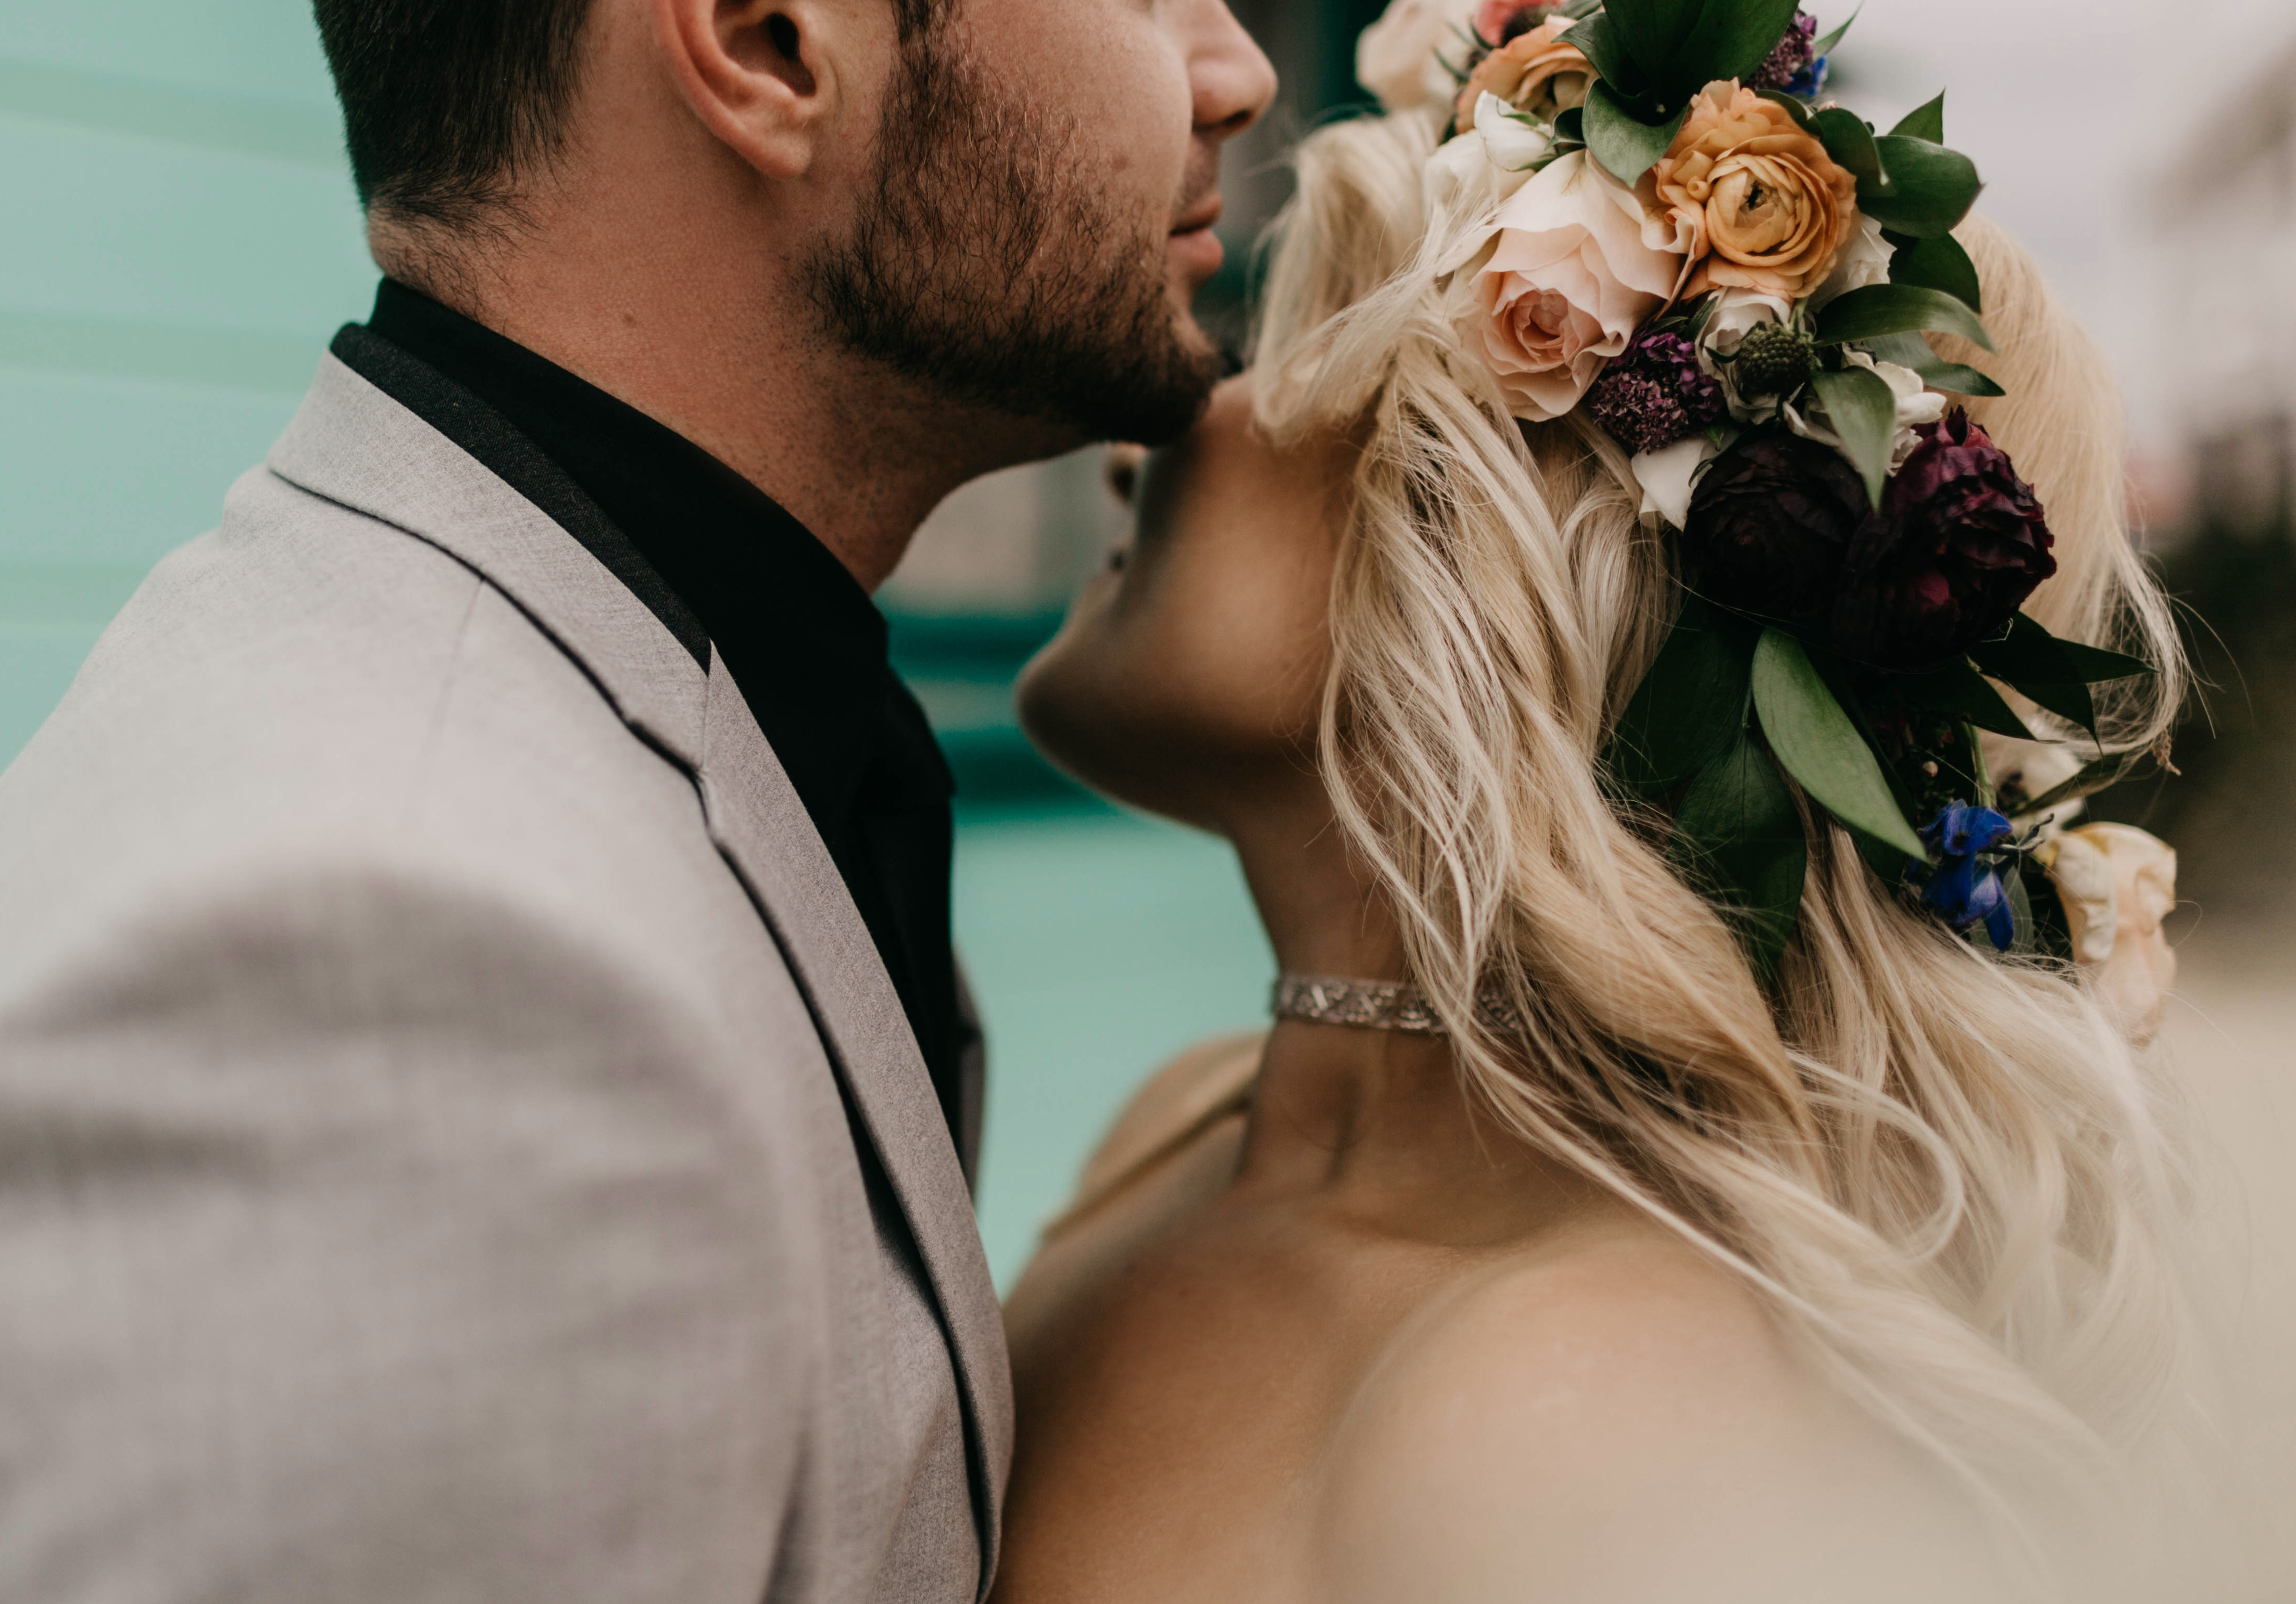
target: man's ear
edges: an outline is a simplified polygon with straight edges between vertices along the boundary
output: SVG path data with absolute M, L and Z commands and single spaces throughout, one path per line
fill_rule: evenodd
M 858 76 L 853 8 L 820 0 L 652 0 L 657 40 L 673 79 L 698 119 L 748 164 L 767 177 L 794 177 L 807 171 L 816 158 L 824 131 L 863 84 Z

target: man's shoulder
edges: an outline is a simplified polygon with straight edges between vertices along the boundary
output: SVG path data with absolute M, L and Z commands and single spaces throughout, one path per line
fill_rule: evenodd
M 668 928 L 693 927 L 697 900 L 751 918 L 709 840 L 691 776 L 633 732 L 581 666 L 473 569 L 422 539 L 257 471 L 234 487 L 222 527 L 164 560 L 105 634 L 57 712 L 0 781 L 0 961 L 53 949 L 77 929 L 148 913 L 154 904 L 299 863 L 326 872 L 402 872 L 538 907 L 615 912 L 608 928 L 643 926 L 655 908 Z

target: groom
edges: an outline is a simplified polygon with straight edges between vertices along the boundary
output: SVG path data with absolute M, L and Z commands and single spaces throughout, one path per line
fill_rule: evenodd
M 1161 439 L 1188 425 L 1213 380 L 1214 352 L 1185 308 L 1214 268 L 1218 149 L 1267 102 L 1268 64 L 1214 0 L 317 0 L 382 284 L 370 323 L 341 331 L 288 433 L 226 498 L 221 528 L 166 561 L 107 634 L 60 709 L 0 784 L 0 1596 L 20 1600 L 972 1601 L 991 1578 L 1011 1426 L 1004 1349 L 967 1191 L 981 1106 L 977 1044 L 948 941 L 949 778 L 868 600 L 936 502 L 972 476 L 1100 438 Z

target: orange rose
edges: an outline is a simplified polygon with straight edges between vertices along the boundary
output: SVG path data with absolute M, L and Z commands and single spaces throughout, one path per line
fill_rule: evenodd
M 1699 94 L 1668 152 L 1638 185 L 1652 243 L 1685 252 L 1697 265 L 1683 291 L 1690 298 L 1718 287 L 1738 287 L 1797 300 L 1814 291 L 1831 274 L 1857 223 L 1855 176 L 1831 160 L 1818 138 L 1800 130 L 1787 110 L 1727 79 L 1710 85 Z
M 1517 110 L 1550 122 L 1562 110 L 1584 104 L 1595 74 L 1585 54 L 1560 38 L 1570 21 L 1556 16 L 1490 53 L 1475 67 L 1459 93 L 1455 111 L 1456 126 L 1464 129 L 1473 126 L 1475 108 L 1482 94 L 1493 94 Z

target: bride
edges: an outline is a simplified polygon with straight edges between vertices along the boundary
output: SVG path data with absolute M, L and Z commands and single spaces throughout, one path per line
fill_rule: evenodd
M 1610 736 L 1683 602 L 1676 541 L 1642 511 L 1628 452 L 1580 413 L 1527 423 L 1462 352 L 1422 185 L 1443 119 L 1403 109 L 1312 135 L 1271 274 L 1253 370 L 1223 386 L 1200 426 L 1138 473 L 1134 533 L 1022 681 L 1023 720 L 1046 753 L 1107 794 L 1230 839 L 1287 982 L 1272 1030 L 1193 1050 L 1150 1079 L 1109 1133 L 1008 1304 L 1019 1428 L 998 1600 L 1446 1601 L 1988 1599 L 2111 1581 L 2131 1492 L 2187 1431 L 2195 1343 L 2177 1267 L 2178 1164 L 2168 1090 L 2131 1043 L 2125 970 L 2163 952 L 2125 909 L 2114 978 L 1985 950 L 1869 868 L 1849 833 L 1796 790 L 1808 863 L 1793 936 L 1768 977 L 1669 853 L 1665 806 L 1625 799 L 1604 766 Z M 2161 669 L 2101 703 L 2112 749 L 2154 746 L 2181 693 L 2174 639 L 2122 524 L 2117 409 L 2099 360 L 2011 241 L 1965 222 L 1997 357 L 1979 356 L 2008 397 L 1970 405 L 2046 503 L 2056 567 L 2027 610 L 2064 638 L 2130 646 Z M 1993 775 L 2045 768 L 2057 749 L 1986 737 Z

